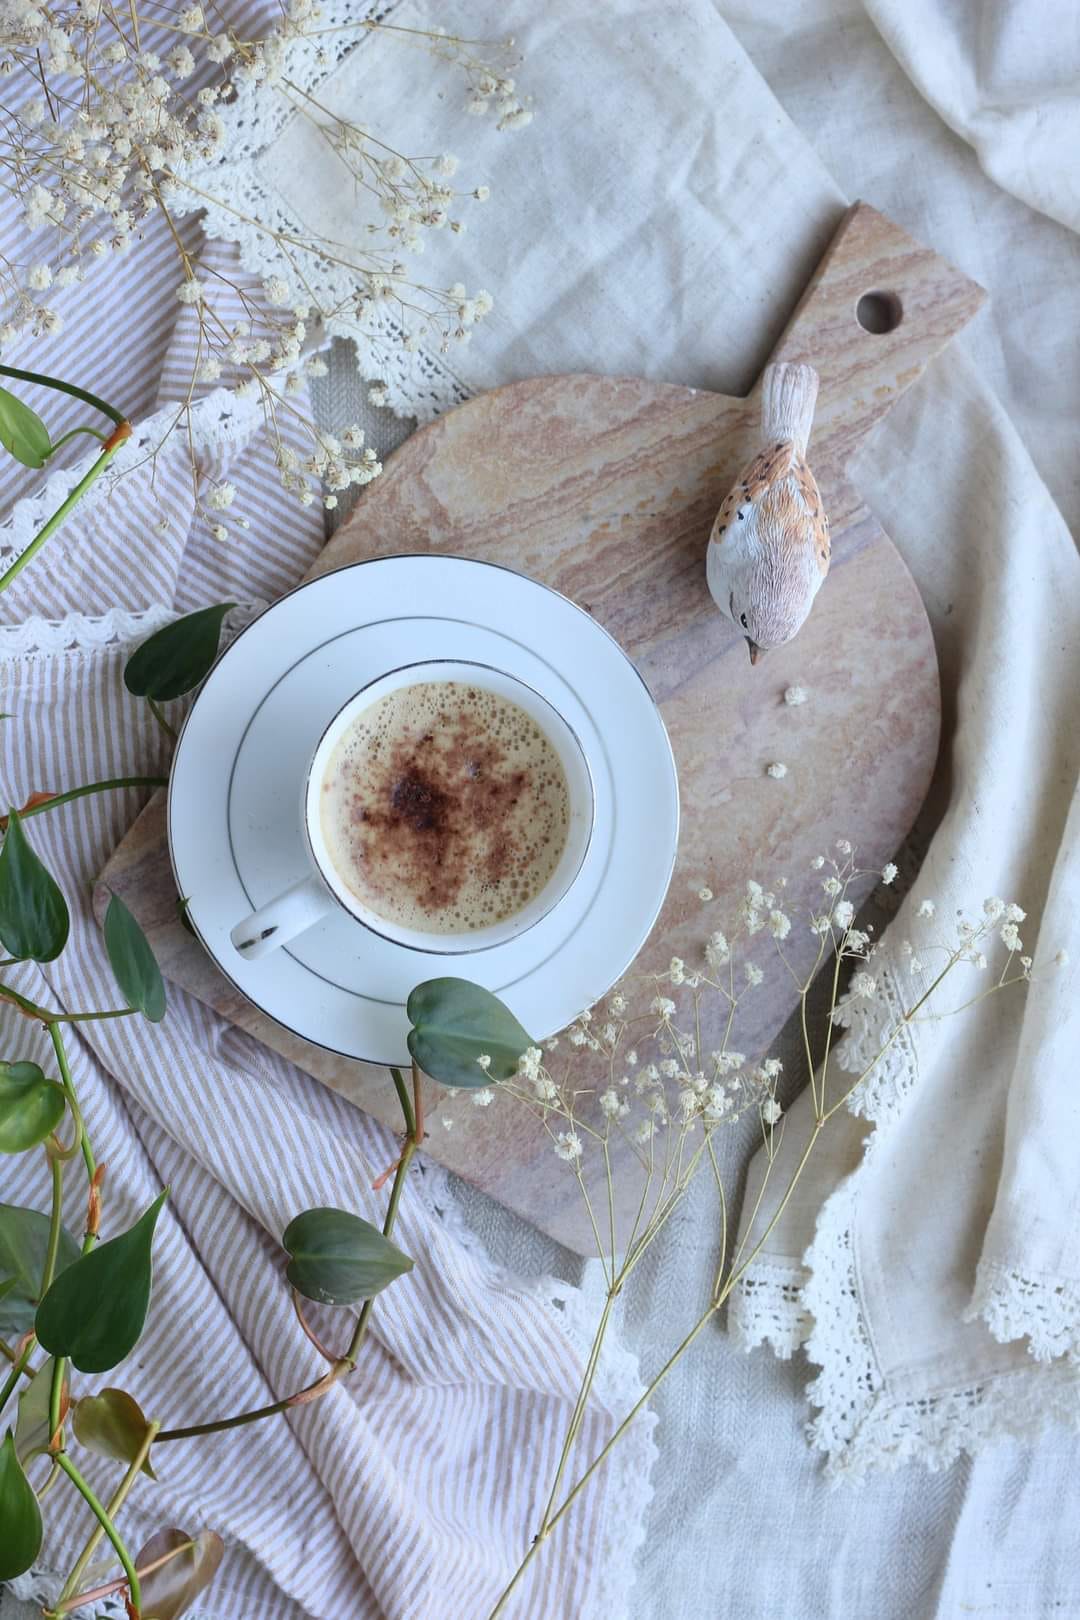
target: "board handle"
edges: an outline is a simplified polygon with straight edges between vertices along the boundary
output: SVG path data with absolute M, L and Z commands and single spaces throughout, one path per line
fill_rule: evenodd
M 828 458 L 842 466 L 860 441 L 921 374 L 928 362 L 975 316 L 987 297 L 984 289 L 866 203 L 857 202 L 849 208 L 769 360 L 812 364 L 820 375 L 820 391 L 809 456 L 813 467 Z

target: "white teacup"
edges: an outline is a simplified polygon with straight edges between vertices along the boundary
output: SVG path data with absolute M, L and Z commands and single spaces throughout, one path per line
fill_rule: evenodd
M 518 937 L 546 916 L 566 895 L 581 870 L 591 839 L 594 821 L 593 778 L 582 745 L 571 726 L 546 698 L 516 677 L 481 663 L 461 660 L 426 660 L 399 667 L 376 678 L 354 695 L 331 720 L 317 744 L 304 781 L 300 808 L 301 824 L 313 872 L 237 924 L 229 934 L 234 947 L 248 960 L 262 957 L 308 929 L 339 905 L 355 920 L 374 933 L 398 945 L 432 954 L 459 954 L 488 949 Z M 335 747 L 355 718 L 382 698 L 403 687 L 430 682 L 461 682 L 516 703 L 541 728 L 560 760 L 568 788 L 568 827 L 565 847 L 547 882 L 519 909 L 495 922 L 456 935 L 400 926 L 364 904 L 345 883 L 331 860 L 322 829 L 320 810 L 321 790 Z

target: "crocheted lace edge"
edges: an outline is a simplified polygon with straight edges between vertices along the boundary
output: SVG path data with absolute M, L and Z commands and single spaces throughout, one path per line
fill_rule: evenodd
M 860 1183 L 882 1135 L 899 1114 L 917 1078 L 918 1053 L 912 1031 L 907 1027 L 887 1051 L 871 1088 L 861 1088 L 851 1110 L 874 1122 L 861 1163 L 824 1201 L 802 1266 L 762 1259 L 732 1292 L 728 1327 L 747 1350 L 766 1343 L 784 1360 L 801 1346 L 818 1372 L 806 1389 L 815 1413 L 807 1425 L 808 1440 L 826 1456 L 826 1475 L 834 1480 L 859 1480 L 872 1470 L 888 1471 L 915 1460 L 934 1472 L 947 1467 L 962 1453 L 975 1454 L 1004 1435 L 1030 1440 L 1054 1425 L 1080 1431 L 1080 1296 L 1053 1282 L 1028 1279 L 991 1263 L 981 1263 L 968 1319 L 981 1317 L 1001 1342 L 1028 1337 L 1033 1363 L 968 1385 L 909 1399 L 894 1398 L 885 1387 L 862 1313 L 853 1256 L 854 1213 Z M 878 1003 L 840 1008 L 847 1034 L 836 1050 L 841 1068 L 858 1074 L 881 1045 L 901 1006 L 896 980 L 886 968 L 878 971 L 883 993 Z

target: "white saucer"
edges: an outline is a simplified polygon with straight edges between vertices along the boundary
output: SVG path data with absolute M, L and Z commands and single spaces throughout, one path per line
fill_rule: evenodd
M 448 973 L 476 981 L 500 995 L 534 1037 L 544 1039 L 605 993 L 630 965 L 646 939 L 667 893 L 677 846 L 679 814 L 677 773 L 663 720 L 641 677 L 616 642 L 583 611 L 556 592 L 501 566 L 454 557 L 411 555 L 372 559 L 322 576 L 282 598 L 238 635 L 213 668 L 186 720 L 176 752 L 169 788 L 168 827 L 172 869 L 195 931 L 222 972 L 258 1008 L 300 1037 L 343 1055 L 384 1065 L 407 1062 L 405 1001 L 416 983 Z M 404 662 L 433 658 L 470 659 L 501 668 L 531 684 L 561 711 L 582 741 L 595 777 L 596 817 L 590 850 L 571 892 L 540 922 L 512 943 L 464 956 L 419 953 L 381 939 L 339 910 L 267 958 L 246 962 L 229 942 L 231 926 L 309 871 L 300 824 L 300 790 L 313 748 L 330 718 L 365 682 Z

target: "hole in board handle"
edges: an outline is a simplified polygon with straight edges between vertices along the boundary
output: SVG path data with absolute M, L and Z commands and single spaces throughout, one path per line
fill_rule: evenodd
M 901 301 L 895 293 L 882 291 L 870 291 L 861 296 L 856 307 L 856 318 L 862 329 L 873 335 L 883 335 L 896 329 L 902 321 L 903 311 Z

